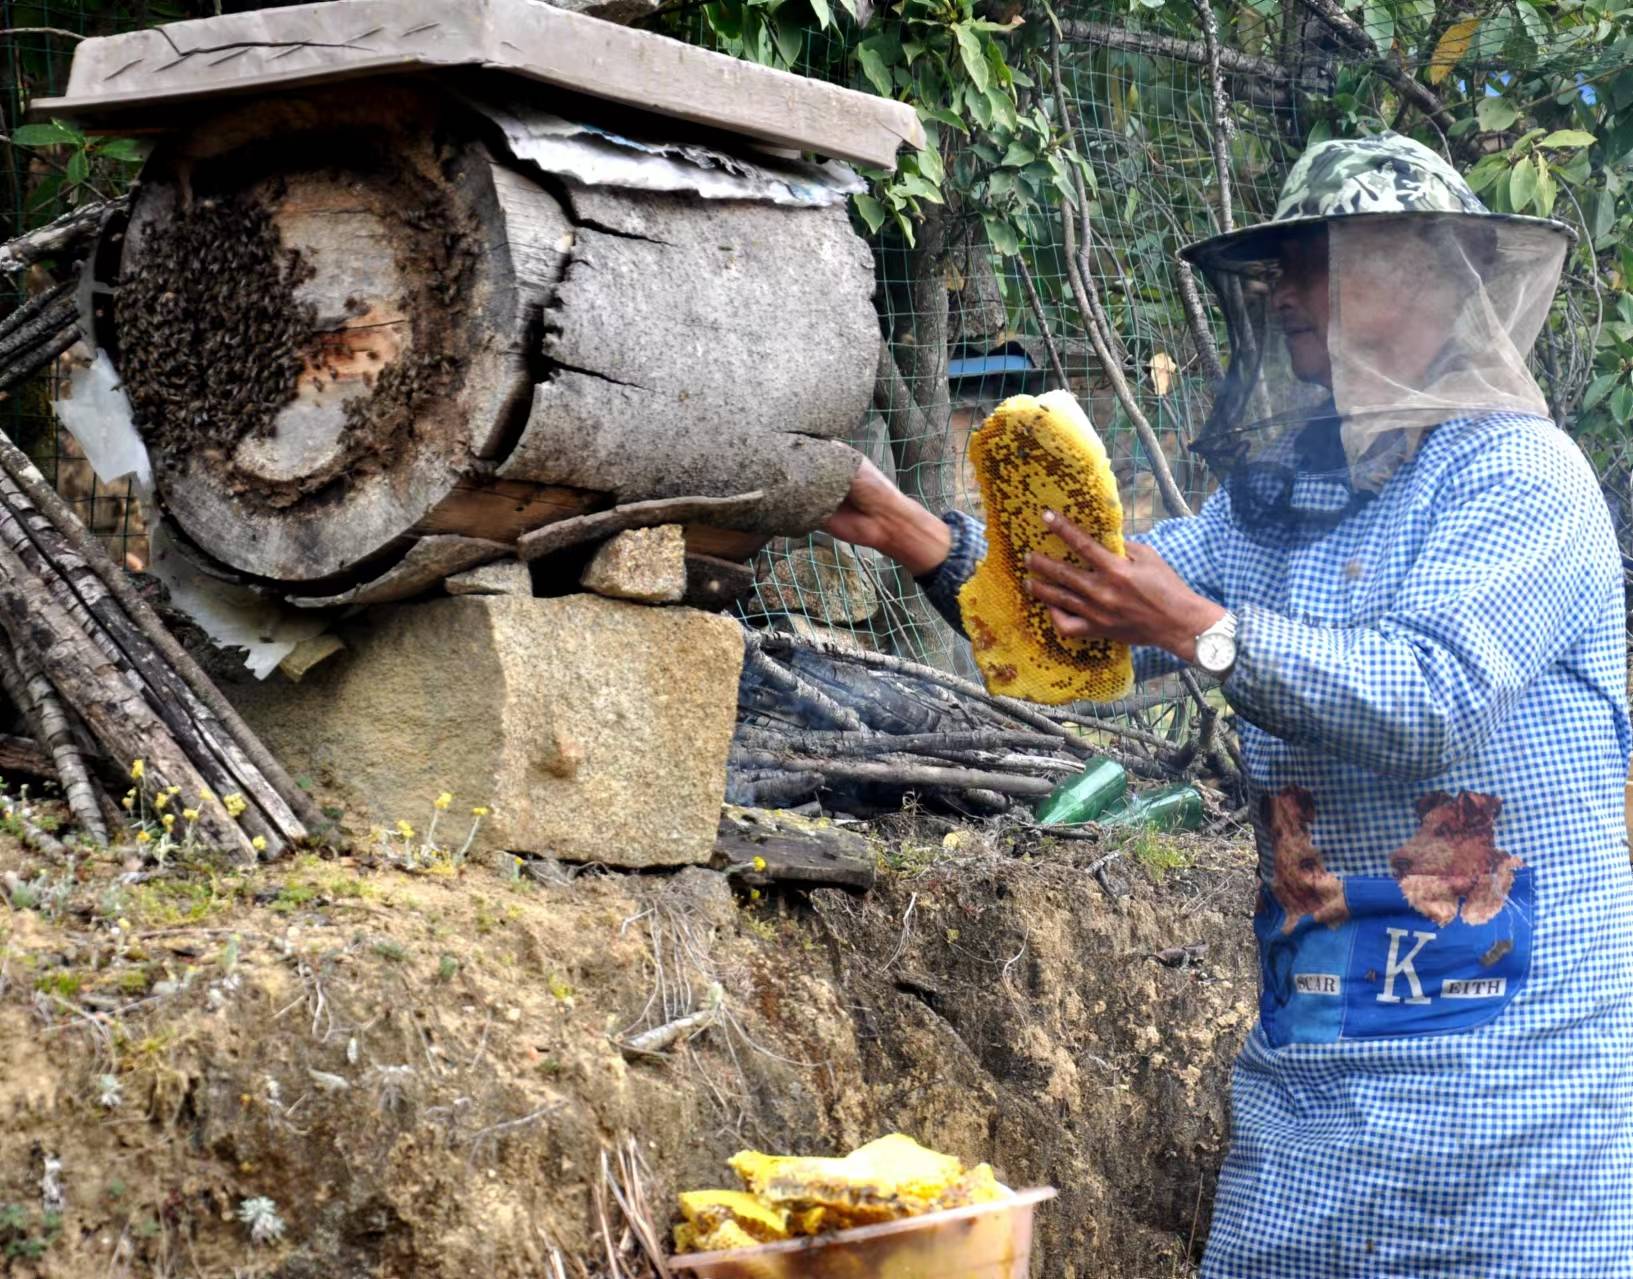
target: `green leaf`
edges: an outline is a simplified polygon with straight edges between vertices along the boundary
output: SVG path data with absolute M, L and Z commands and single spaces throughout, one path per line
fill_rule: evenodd
M 969 126 L 964 119 L 952 111 L 945 108 L 933 108 L 920 105 L 917 109 L 922 120 L 940 123 L 955 129 L 967 136 L 969 132 Z
M 968 23 L 958 23 L 952 27 L 959 49 L 963 66 L 972 84 L 984 95 L 990 86 L 989 70 L 981 40 Z
M 944 203 L 942 194 L 935 184 L 916 174 L 903 174 L 896 184 L 897 189 L 913 197 L 928 200 L 933 203 L 940 204 Z
M 1624 380 L 1616 388 L 1610 398 L 1610 410 L 1618 424 L 1626 425 L 1633 416 L 1633 387 Z
M 68 183 L 72 185 L 77 185 L 85 182 L 89 174 L 89 164 L 86 151 L 82 149 L 76 149 L 71 154 L 67 162 L 65 175 Z
M 877 233 L 883 225 L 886 217 L 886 209 L 873 196 L 860 192 L 853 197 L 858 212 L 872 233 Z
M 1523 0 L 1519 0 L 1514 6 L 1528 37 L 1532 44 L 1542 48 L 1548 40 L 1547 23 L 1534 5 Z
M 818 23 L 819 29 L 825 30 L 831 25 L 833 20 L 830 6 L 827 0 L 808 0 Z
M 1568 149 L 1590 147 L 1596 140 L 1594 135 L 1582 130 L 1567 129 L 1555 131 L 1542 138 L 1538 145 L 1545 148 Z
M 1540 215 L 1546 217 L 1551 216 L 1557 196 L 1557 183 L 1547 164 L 1540 155 L 1533 155 L 1530 160 L 1536 171 L 1537 179 L 1537 187 L 1534 202 Z
M 894 89 L 890 73 L 877 48 L 865 42 L 857 47 L 857 54 L 864 74 L 877 93 L 882 96 L 891 97 Z
M 55 123 L 47 124 L 25 124 L 11 132 L 10 139 L 13 144 L 26 147 L 39 147 L 61 145 L 75 140 L 75 135 L 71 132 L 63 130 Z
M 988 90 L 987 95 L 995 123 L 1013 131 L 1018 127 L 1019 122 L 1014 102 L 1006 91 L 994 85 Z
M 1527 160 L 1522 160 L 1519 164 L 1513 167 L 1510 174 L 1508 193 L 1511 210 L 1516 213 L 1522 213 L 1530 206 L 1536 194 L 1537 182 L 1537 168 Z
M 1508 166 L 1506 156 L 1500 154 L 1485 156 L 1471 168 L 1465 178 L 1473 192 L 1477 194 L 1492 186 L 1507 170 Z
M 1033 162 L 1037 157 L 1036 151 L 1022 141 L 1017 140 L 1010 143 L 1002 159 L 1002 165 L 1013 167 L 1023 167 Z
M 931 146 L 916 151 L 918 172 L 933 183 L 940 184 L 945 180 L 945 170 L 941 155 L 937 147 Z
M 966 85 L 966 98 L 969 110 L 977 125 L 986 130 L 991 130 L 994 123 L 993 107 L 990 99 L 986 92 L 977 90 L 974 84 Z M 991 163 L 997 163 L 998 158 L 995 153 Z
M 777 11 L 772 29 L 772 34 L 779 56 L 786 66 L 793 67 L 798 61 L 804 46 L 805 32 L 803 19 L 794 11 L 794 6 L 785 5 Z
M 997 252 L 1005 256 L 1012 256 L 1020 252 L 1020 243 L 1017 233 L 1007 220 L 987 215 L 983 219 L 988 241 Z
M 1502 132 L 1511 127 L 1520 117 L 1520 113 L 1513 105 L 1503 98 L 1489 96 L 1481 99 L 1476 108 L 1476 115 L 1480 128 L 1487 132 Z
M 916 239 L 911 220 L 903 212 L 897 212 L 894 216 L 897 224 L 910 248 L 916 246 Z
M 1014 171 L 1001 169 L 991 173 L 988 179 L 988 193 L 990 198 L 1000 199 L 1012 193 L 1015 189 L 1017 176 Z
M 1610 191 L 1599 191 L 1593 196 L 1590 216 L 1591 240 L 1594 248 L 1609 248 L 1616 230 L 1616 199 Z
M 139 141 L 129 138 L 114 138 L 95 144 L 94 148 L 97 154 L 122 162 L 137 163 L 145 159 L 146 147 Z
M 1611 392 L 1622 375 L 1618 373 L 1607 373 L 1594 378 L 1590 383 L 1584 396 L 1581 407 L 1584 412 L 1590 411 L 1599 405 Z
M 1363 26 L 1380 48 L 1386 50 L 1393 45 L 1395 34 L 1395 20 L 1388 8 L 1377 0 L 1365 0 L 1363 7 Z

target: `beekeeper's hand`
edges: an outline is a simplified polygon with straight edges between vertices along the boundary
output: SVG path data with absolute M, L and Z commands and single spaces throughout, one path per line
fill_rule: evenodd
M 951 534 L 946 524 L 917 502 L 905 495 L 870 461 L 863 459 L 844 502 L 824 523 L 822 528 L 836 539 L 876 549 L 903 566 L 916 577 L 933 571 L 946 560 L 951 544 Z
M 1195 638 L 1224 615 L 1225 609 L 1191 590 L 1155 550 L 1137 543 L 1128 543 L 1126 558 L 1116 555 L 1058 514 L 1046 512 L 1044 518 L 1072 550 L 1075 565 L 1036 553 L 1027 556 L 1025 588 L 1032 597 L 1048 605 L 1056 628 L 1065 637 L 1097 636 L 1129 644 L 1160 647 L 1188 663 L 1196 661 Z

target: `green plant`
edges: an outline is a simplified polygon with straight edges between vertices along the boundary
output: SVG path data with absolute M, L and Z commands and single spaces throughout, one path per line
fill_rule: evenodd
M 8 140 L 14 145 L 32 150 L 53 170 L 34 187 L 30 206 L 39 209 L 60 199 L 73 206 L 88 195 L 103 200 L 124 191 L 145 156 L 145 147 L 131 138 L 95 138 L 67 121 L 55 119 L 46 124 L 24 124 L 13 131 Z

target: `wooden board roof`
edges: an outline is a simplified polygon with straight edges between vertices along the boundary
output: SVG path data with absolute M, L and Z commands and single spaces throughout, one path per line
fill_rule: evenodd
M 64 117 L 108 128 L 154 107 L 234 93 L 272 91 L 370 75 L 474 67 L 510 72 L 559 88 L 753 138 L 757 141 L 889 169 L 901 144 L 923 145 L 923 131 L 911 106 L 761 66 L 532 0 L 346 0 L 214 17 L 82 41 L 76 48 L 66 94 L 32 102 L 31 115 Z

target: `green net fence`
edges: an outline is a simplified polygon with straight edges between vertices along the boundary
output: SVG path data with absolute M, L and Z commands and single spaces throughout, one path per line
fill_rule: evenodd
M 1309 141 L 1330 132 L 1388 127 L 1402 97 L 1398 79 L 1421 70 L 1432 83 L 1442 70 L 1432 60 L 1457 56 L 1444 75 L 1561 74 L 1583 94 L 1607 93 L 1626 69 L 1588 44 L 1552 55 L 1560 66 L 1540 66 L 1524 27 L 1526 6 L 1419 7 L 1416 28 L 1379 4 L 1364 6 L 1364 34 L 1392 51 L 1386 59 L 1336 39 L 1296 4 L 1230 10 L 1224 39 L 1232 53 L 1221 103 L 1200 38 L 1138 31 L 1123 10 L 1067 10 L 1061 75 L 1078 149 L 1090 162 L 1089 218 L 1073 227 L 1091 246 L 1083 258 L 1140 409 L 1156 430 L 1163 459 L 1193 509 L 1206 497 L 1210 480 L 1185 447 L 1209 404 L 1208 348 L 1224 337 L 1207 305 L 1188 311 L 1176 249 L 1233 223 L 1240 225 L 1268 217 L 1284 174 Z M 874 238 L 881 326 L 904 397 L 880 396 L 852 442 L 934 510 L 980 508 L 964 455 L 969 432 L 1006 395 L 1057 386 L 1056 357 L 1107 443 L 1134 530 L 1165 514 L 1148 457 L 1092 346 L 1070 284 L 1063 225 L 1057 217 L 1013 258 L 995 253 L 986 241 L 978 209 L 938 218 L 934 255 L 888 231 Z M 757 558 L 757 585 L 741 611 L 756 623 L 815 633 L 973 674 L 966 648 L 889 563 L 818 536 L 774 541 Z M 89 0 L 0 1 L 0 64 L 7 131 L 29 97 L 62 89 L 75 33 L 98 33 L 220 11 L 210 0 L 112 5 Z M 139 511 L 126 492 L 98 483 L 51 416 L 49 378 L 7 399 L 0 421 L 41 463 L 111 547 L 139 563 L 145 551 Z M 1572 274 L 1538 354 L 1539 369 L 1564 420 L 1582 395 L 1607 302 L 1601 280 L 1589 270 Z M 43 220 L 61 207 L 40 154 L 8 147 L 0 179 L 6 234 Z M 809 76 L 865 89 L 853 56 L 830 34 L 810 31 L 795 66 Z M 1584 439 L 1612 491 L 1626 492 L 1633 451 L 1625 432 Z M 1564 192 L 1554 214 L 1590 230 L 1597 215 Z M 707 28 L 696 14 L 679 19 L 690 39 L 707 44 Z M 948 145 L 947 166 L 981 160 L 956 140 Z M 1213 144 L 1225 138 L 1223 181 Z M 1414 66 L 1400 50 L 1429 50 Z M 1474 21 L 1461 45 L 1457 24 Z

